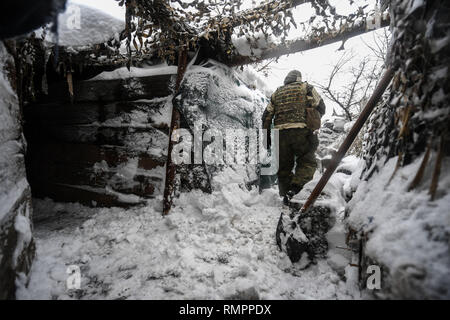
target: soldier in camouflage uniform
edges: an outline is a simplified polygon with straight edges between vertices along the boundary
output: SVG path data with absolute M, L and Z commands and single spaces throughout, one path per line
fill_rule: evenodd
M 278 183 L 280 196 L 284 197 L 285 203 L 289 200 L 302 189 L 304 185 L 312 179 L 317 166 L 315 156 L 315 152 L 318 146 L 318 136 L 307 126 L 306 115 L 306 108 L 315 108 L 322 117 L 325 112 L 325 106 L 323 100 L 314 88 L 314 87 L 302 81 L 301 73 L 296 70 L 292 70 L 287 76 L 284 81 L 284 86 L 278 88 L 272 96 L 271 101 L 264 112 L 262 121 L 264 129 L 270 130 L 273 118 L 274 122 L 274 128 L 279 130 L 279 158 Z M 295 166 L 295 173 L 292 172 Z

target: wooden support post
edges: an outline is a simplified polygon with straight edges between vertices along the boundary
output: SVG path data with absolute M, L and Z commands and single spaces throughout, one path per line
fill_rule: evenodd
M 172 205 L 175 188 L 175 183 L 176 167 L 172 160 L 171 154 L 173 149 L 172 134 L 174 131 L 180 127 L 180 121 L 181 117 L 179 111 L 173 105 L 172 110 L 172 115 L 170 128 L 169 133 L 169 142 L 167 159 L 166 168 L 166 172 L 164 193 L 163 204 L 163 214 L 166 215 L 168 214 L 170 210 Z M 180 50 L 179 54 L 177 76 L 175 88 L 174 98 L 178 92 L 187 67 L 187 63 L 188 53 L 186 48 Z
M 434 169 L 431 183 L 429 191 L 430 199 L 432 201 L 436 200 L 435 199 L 437 189 L 439 180 L 439 176 L 441 171 L 442 161 L 444 150 L 444 141 L 445 131 L 441 136 L 439 145 Z
M 321 178 L 305 203 L 300 210 L 301 212 L 305 212 L 315 201 L 320 194 L 341 161 L 357 136 L 359 132 L 382 96 L 390 82 L 394 74 L 394 70 L 390 67 L 384 74 L 381 80 L 375 89 L 373 94 L 350 131 L 348 135 L 340 147 L 338 151 L 333 157 L 325 172 Z

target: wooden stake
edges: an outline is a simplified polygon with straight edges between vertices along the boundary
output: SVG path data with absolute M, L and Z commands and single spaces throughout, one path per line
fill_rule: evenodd
M 392 181 L 396 174 L 399 168 L 401 163 L 403 160 L 403 153 L 401 152 L 400 151 L 398 157 L 394 171 L 392 174 L 385 187 L 388 187 Z
M 300 210 L 301 212 L 305 212 L 315 201 L 320 194 L 341 161 L 357 136 L 359 132 L 382 96 L 393 77 L 394 73 L 394 69 L 389 68 L 385 73 L 375 89 L 373 94 L 350 131 L 348 135 L 340 147 L 338 151 L 333 157 L 329 165 L 307 200 Z
M 423 177 L 426 166 L 429 160 L 431 149 L 431 139 L 428 144 L 426 152 L 419 168 L 414 178 L 410 184 L 408 188 L 408 192 L 414 189 L 418 186 L 421 181 Z
M 444 134 L 442 134 L 440 141 L 438 152 L 435 164 L 432 180 L 429 191 L 430 198 L 431 202 L 435 200 L 436 193 L 438 185 L 441 167 L 442 161 L 442 155 L 444 147 Z
M 163 214 L 166 215 L 168 214 L 171 208 L 173 202 L 173 198 L 175 189 L 175 184 L 176 166 L 173 162 L 171 156 L 173 148 L 172 133 L 180 127 L 180 121 L 181 117 L 179 111 L 173 105 L 172 110 L 172 115 L 171 124 L 169 132 L 169 142 L 167 159 L 166 166 L 166 173 L 164 193 L 163 204 Z M 174 98 L 178 92 L 187 67 L 187 61 L 188 55 L 187 49 L 183 49 L 179 52 L 178 65 L 177 75 Z

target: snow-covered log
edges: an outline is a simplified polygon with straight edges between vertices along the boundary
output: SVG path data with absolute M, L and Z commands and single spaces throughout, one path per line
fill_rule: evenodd
M 257 55 L 253 55 L 251 56 L 240 54 L 230 57 L 230 61 L 227 62 L 228 65 L 235 66 L 250 64 L 255 62 L 259 62 L 266 59 L 277 58 L 282 56 L 308 50 L 334 43 L 340 41 L 345 41 L 353 37 L 358 36 L 370 31 L 389 26 L 390 21 L 389 16 L 383 16 L 379 25 L 376 25 L 373 18 L 361 21 L 338 31 L 326 33 L 316 37 L 312 37 L 309 39 L 301 39 L 289 41 L 284 44 L 278 44 L 278 45 L 267 43 L 264 48 L 260 49 L 261 52 Z M 250 50 L 243 50 L 237 47 L 237 53 L 244 52 Z

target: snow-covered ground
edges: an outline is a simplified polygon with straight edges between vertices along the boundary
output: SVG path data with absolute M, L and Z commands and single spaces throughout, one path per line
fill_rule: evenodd
M 450 231 L 450 195 L 448 191 L 450 187 L 450 174 L 448 170 L 443 170 L 440 176 L 436 199 L 432 202 L 428 192 L 429 182 L 433 173 L 433 166 L 428 166 L 425 171 L 423 181 L 416 189 L 408 191 L 410 183 L 414 178 L 423 160 L 419 158 L 407 166 L 399 168 L 394 177 L 390 180 L 395 170 L 397 157 L 391 158 L 375 177 L 370 180 L 361 182 L 348 205 L 350 212 L 347 222 L 355 229 L 370 235 L 366 247 L 366 254 L 389 270 L 390 280 L 386 279 L 386 286 L 392 287 L 391 292 L 396 298 L 415 299 L 431 298 L 438 299 L 448 299 L 450 295 L 450 243 L 449 239 Z M 447 168 L 450 164 L 446 158 L 442 164 L 442 168 Z
M 267 189 L 261 194 L 255 189 L 248 191 L 243 184 L 240 170 L 229 167 L 214 178 L 214 192 L 208 195 L 198 191 L 182 194 L 169 216 L 161 217 L 161 200 L 152 200 L 147 206 L 125 210 L 120 208 L 89 208 L 76 204 L 65 204 L 55 203 L 50 200 L 35 200 L 35 237 L 37 244 L 37 258 L 34 263 L 28 288 L 20 286 L 16 295 L 21 299 L 230 299 L 346 299 L 359 298 L 351 284 L 343 282 L 340 276 L 330 266 L 330 261 L 323 260 L 305 270 L 297 270 L 286 255 L 277 249 L 274 234 L 282 205 L 276 189 Z M 67 267 L 75 264 L 81 268 L 81 290 L 66 290 Z

